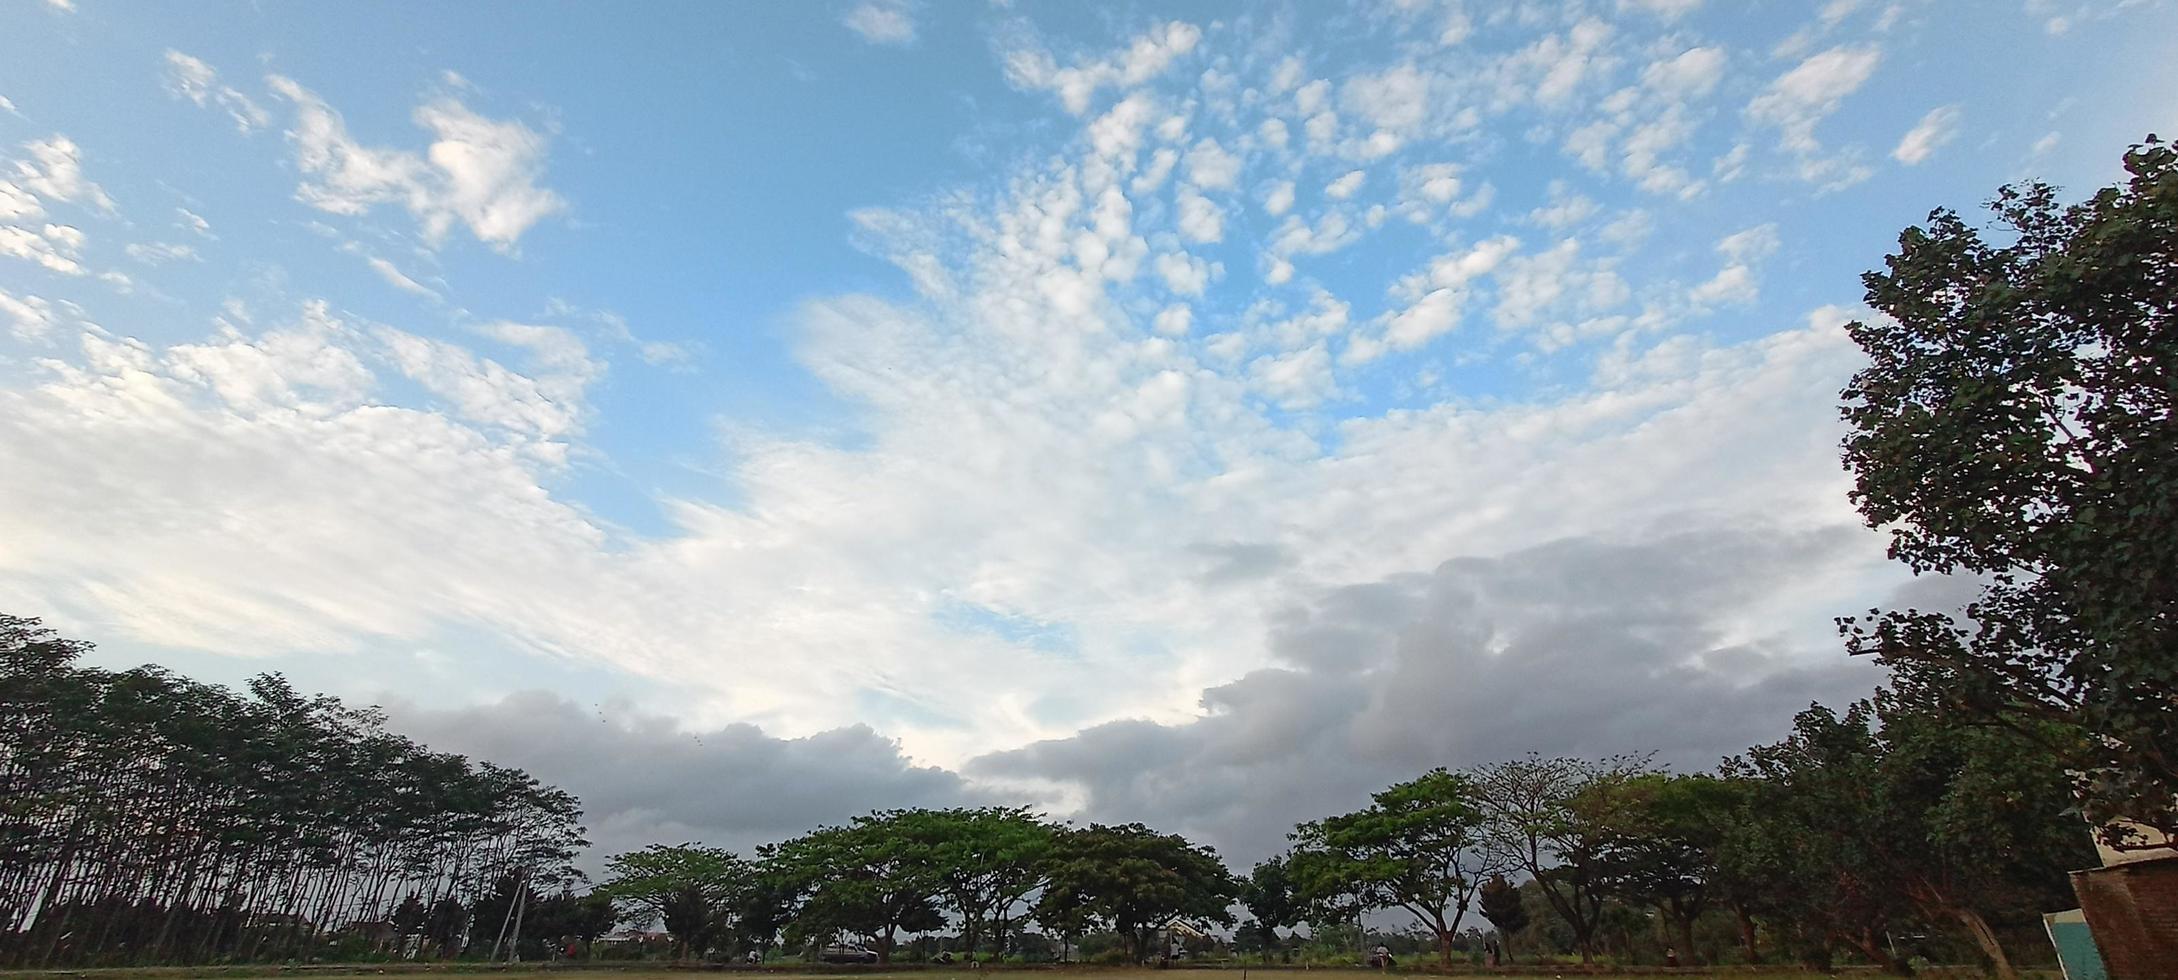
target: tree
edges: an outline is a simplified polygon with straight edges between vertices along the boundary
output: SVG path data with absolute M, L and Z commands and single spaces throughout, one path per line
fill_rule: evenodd
M 2018 977 L 1990 920 L 2032 921 L 2041 910 L 2063 904 L 2072 896 L 2065 870 L 2090 864 L 2094 854 L 2074 821 L 2063 814 L 2070 792 L 2058 758 L 2046 746 L 2052 740 L 1963 719 L 1944 700 L 1907 686 L 1875 697 L 1883 750 L 1881 793 L 1883 805 L 1911 818 L 1895 859 L 1906 896 L 1930 922 L 1955 924 L 1974 942 L 1998 977 Z
M 690 843 L 677 845 L 656 844 L 608 859 L 607 868 L 611 878 L 600 888 L 617 902 L 644 919 L 661 922 L 676 942 L 677 958 L 686 959 L 691 952 L 700 957 L 708 953 L 714 939 L 731 930 L 737 902 L 752 883 L 756 873 L 754 867 L 730 851 Z
M 1511 959 L 1510 940 L 1528 926 L 1529 916 L 1520 890 L 1501 874 L 1494 874 L 1483 883 L 1479 893 L 1480 911 L 1500 933 L 1507 962 Z
M 1355 812 L 1301 825 L 1294 835 L 1299 847 L 1320 856 L 1304 863 L 1297 884 L 1304 895 L 1352 895 L 1367 909 L 1400 908 L 1430 930 L 1444 962 L 1449 967 L 1459 926 L 1483 880 L 1496 869 L 1496 858 L 1483 839 L 1484 816 L 1472 778 L 1440 768 L 1373 794 L 1371 806 Z
M 1047 871 L 1045 903 L 1060 922 L 1094 920 L 1120 934 L 1134 963 L 1145 962 L 1155 930 L 1178 921 L 1201 927 L 1234 923 L 1229 908 L 1240 888 L 1213 850 L 1176 835 L 1162 834 L 1137 823 L 1113 826 L 1094 824 L 1059 834 Z
M 1608 878 L 1604 850 L 1619 820 L 1612 807 L 1617 797 L 1594 792 L 1600 787 L 1646 773 L 1646 759 L 1622 756 L 1599 761 L 1531 756 L 1482 767 L 1474 771 L 1491 846 L 1537 883 L 1548 905 L 1572 930 L 1584 963 L 1593 961 L 1595 933 L 1601 924 L 1604 904 L 1616 883 Z
M 897 810 L 858 817 L 845 826 L 824 827 L 767 849 L 763 860 L 801 897 L 788 930 L 790 937 L 815 941 L 845 931 L 872 938 L 880 963 L 890 963 L 899 935 L 938 927 L 943 921 L 935 906 L 945 884 L 925 840 L 919 840 L 903 827 L 912 818 Z
M 1676 946 L 1690 959 L 1695 956 L 1693 925 L 1715 896 L 1717 855 L 1739 801 L 1737 785 L 1711 776 L 1652 773 L 1600 784 L 1587 792 L 1611 795 L 1615 799 L 1594 801 L 1603 812 L 1615 814 L 1615 824 L 1608 829 L 1599 864 L 1621 897 L 1654 907 L 1674 927 Z
M 908 859 L 927 864 L 945 904 L 959 917 L 969 959 L 975 959 L 986 923 L 997 925 L 997 955 L 1005 956 L 1005 931 L 1015 908 L 1040 886 L 1053 837 L 1053 829 L 1025 808 L 988 807 L 967 809 L 893 811 L 886 818 L 903 845 L 914 849 Z
M 1903 816 L 1879 800 L 1881 748 L 1870 705 L 1859 702 L 1842 715 L 1816 704 L 1796 716 L 1791 735 L 1776 744 L 1756 747 L 1726 764 L 1726 772 L 1757 786 L 1749 811 L 1751 818 L 1733 856 L 1740 874 L 1759 880 L 1799 957 L 1812 966 L 1828 967 L 1831 949 L 1843 945 L 1895 972 L 1911 972 L 1890 953 L 1886 937 L 1893 923 L 1910 913 L 1894 858 L 1897 842 L 1912 838 Z
M 1239 881 L 1239 900 L 1253 918 L 1241 928 L 1252 934 L 1256 944 L 1264 951 L 1267 961 L 1270 953 L 1280 947 L 1279 928 L 1294 926 L 1300 919 L 1302 910 L 1296 895 L 1286 859 L 1275 857 L 1256 864 L 1248 877 Z
M 1991 203 L 2005 239 L 1995 244 L 1948 209 L 1903 232 L 1885 270 L 1865 275 L 1868 303 L 1887 317 L 1847 326 L 1871 361 L 1843 388 L 1844 461 L 1855 477 L 1854 501 L 1870 525 L 1890 531 L 1890 554 L 1918 573 L 1974 574 L 1985 583 L 1960 620 L 1943 611 L 1871 611 L 1869 620 L 1840 620 L 1853 652 L 1874 654 L 1975 714 L 2036 735 L 2054 733 L 2087 814 L 2119 847 L 2137 843 L 2118 820 L 2178 835 L 2178 542 L 2178 385 L 2178 151 L 2152 137 L 2124 155 L 2129 179 L 2068 208 L 2045 183 L 2005 187 Z M 2036 730 L 2025 720 L 2054 721 L 2059 728 Z
M 579 801 L 518 771 L 432 751 L 385 729 L 383 712 L 300 693 L 276 673 L 255 677 L 242 692 L 186 680 L 153 666 L 113 672 L 76 665 L 90 645 L 61 638 L 33 619 L 0 615 L 0 962 L 11 966 L 239 962 L 310 956 L 351 925 L 398 914 L 400 934 L 422 934 L 417 953 L 457 954 L 471 929 L 470 908 L 510 877 L 545 886 L 564 886 L 579 877 L 569 862 L 583 842 Z

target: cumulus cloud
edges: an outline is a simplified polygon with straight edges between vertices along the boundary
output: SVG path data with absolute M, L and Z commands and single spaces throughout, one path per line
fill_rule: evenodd
M 548 140 L 522 123 L 484 118 L 453 97 L 439 98 L 416 108 L 412 120 L 435 137 L 422 154 L 367 146 L 351 137 L 341 116 L 316 95 L 288 78 L 273 76 L 267 80 L 273 91 L 295 107 L 296 121 L 288 136 L 295 149 L 297 166 L 309 177 L 298 189 L 299 200 L 334 214 L 360 215 L 384 203 L 403 207 L 418 221 L 427 240 L 437 244 L 457 224 L 464 226 L 480 241 L 506 252 L 536 223 L 566 209 L 568 203 L 557 193 L 541 186 Z
M 1678 678 L 1678 686 L 1719 697 L 1724 651 L 1756 651 L 1742 682 L 1829 662 L 1827 618 L 1882 581 L 1881 540 L 1855 527 L 1836 460 L 1835 392 L 1858 355 L 1830 320 L 1725 347 L 1695 337 L 1668 344 L 1637 318 L 1619 264 L 1645 222 L 1539 216 L 1533 248 L 1478 220 L 1490 207 L 1489 154 L 1426 140 L 1370 163 L 1377 135 L 1406 124 L 1395 68 L 1432 72 L 1449 97 L 1430 112 L 1505 113 L 1538 128 L 1543 146 L 1586 117 L 1589 97 L 1687 47 L 1567 18 L 1517 28 L 1517 66 L 1461 49 L 1463 76 L 1425 58 L 1442 22 L 1389 63 L 1362 66 L 1390 90 L 1313 77 L 1300 60 L 1206 59 L 1206 72 L 1180 71 L 1204 34 L 1163 24 L 1116 50 L 1054 56 L 1010 34 L 997 43 L 1015 85 L 1049 93 L 1080 119 L 985 183 L 853 214 L 855 243 L 903 273 L 885 296 L 819 294 L 784 314 L 787 349 L 842 417 L 824 432 L 724 421 L 687 464 L 731 489 L 686 488 L 641 499 L 657 521 L 642 531 L 591 511 L 570 474 L 611 469 L 591 391 L 610 352 L 653 351 L 623 319 L 561 303 L 520 321 L 463 317 L 451 336 L 369 322 L 322 304 L 265 319 L 224 318 L 208 336 L 180 322 L 67 339 L 61 305 L 46 337 L 76 341 L 35 366 L 35 383 L 0 391 L 0 608 L 52 610 L 87 634 L 134 644 L 301 657 L 458 645 L 670 685 L 670 709 L 707 741 L 726 722 L 761 724 L 758 755 L 857 723 L 898 740 L 866 733 L 829 745 L 872 762 L 881 785 L 905 759 L 948 766 L 995 748 L 1088 743 L 1082 733 L 1294 727 L 1248 752 L 1399 744 L 1371 727 L 1441 706 L 1353 714 L 1397 675 L 1398 655 L 1357 686 L 1285 712 L 1244 708 L 1254 691 L 1335 674 L 1303 659 L 1293 626 L 1336 596 L 1390 595 L 1381 625 L 1426 632 L 1432 622 L 1569 657 L 1539 640 L 1558 574 L 1584 591 L 1621 580 L 1578 571 L 1670 560 L 1687 550 L 1750 570 L 1710 614 L 1680 610 L 1652 645 L 1681 649 L 1691 666 L 1659 665 L 1649 645 L 1599 647 L 1599 675 Z M 327 105 L 293 83 L 274 84 L 292 109 L 303 199 L 335 213 L 409 213 L 432 239 L 462 231 L 507 248 L 563 201 L 542 188 L 544 139 L 440 98 L 417 119 L 434 141 L 426 150 L 365 146 Z M 991 763 L 975 779 L 1055 792 L 1127 817 L 1216 825 L 1223 802 L 1169 795 L 1171 810 L 1125 813 L 1055 748 L 1041 762 Z M 1368 376 L 1508 357 L 1548 380 L 1486 399 L 1437 399 Z M 704 801 L 655 805 L 622 791 L 627 838 L 705 836 Z M 1428 604 L 1429 590 L 1507 598 L 1498 618 L 1461 620 Z M 1522 53 L 1538 31 L 1584 59 L 1572 75 Z M 1415 759 L 1392 753 L 1354 768 L 1356 794 Z M 1352 198 L 1291 199 L 1355 170 L 1371 173 Z M 1613 732 L 1673 751 L 1677 718 Z M 491 709 L 594 724 L 552 701 Z M 1315 814 L 1266 803 L 1249 817 L 1266 827 Z M 1459 687 L 1410 656 L 1409 686 Z M 1525 677 L 1460 647 L 1461 668 Z M 1609 350 L 1550 351 L 1567 331 Z M 630 778 L 625 754 L 580 770 Z M 1373 720 L 1300 724 L 1304 710 Z
M 1881 61 L 1881 51 L 1873 46 L 1839 45 L 1808 57 L 1773 81 L 1747 105 L 1747 117 L 1777 130 L 1780 148 L 1801 159 L 1800 176 L 1810 181 L 1837 186 L 1866 177 L 1866 169 L 1819 156 L 1823 147 L 1815 135 L 1816 127 L 1868 81 Z
M 1755 522 L 1562 539 L 1495 557 L 1462 558 L 1385 579 L 1324 589 L 1273 613 L 1267 639 L 1275 664 L 1202 691 L 1202 717 L 1174 724 L 1119 720 L 1064 738 L 982 756 L 966 765 L 969 775 L 1051 783 L 1078 800 L 1089 820 L 1136 819 L 1212 840 L 1243 864 L 1275 852 L 1294 822 L 1352 808 L 1381 786 L 1437 766 L 1468 766 L 1535 752 L 1593 757 L 1649 749 L 1670 765 L 1698 769 L 1781 733 L 1793 712 L 1813 700 L 1837 701 L 1863 695 L 1880 680 L 1876 667 L 1833 653 L 1821 657 L 1804 635 L 1768 633 L 1747 614 L 1809 568 L 1833 565 L 1865 543 L 1853 525 L 1790 531 Z
M 906 45 L 914 42 L 917 36 L 912 7 L 904 0 L 870 0 L 853 7 L 844 18 L 844 25 L 870 43 L 884 45 Z
M 1191 24 L 1175 21 L 1160 26 L 1139 37 L 1123 51 L 1105 58 L 1084 58 L 1062 68 L 1048 51 L 1029 41 L 1020 41 L 1003 56 L 1006 76 L 1015 87 L 1055 92 L 1069 112 L 1079 115 L 1087 111 L 1097 92 L 1106 87 L 1130 87 L 1140 85 L 1159 75 L 1176 60 L 1194 50 L 1202 37 L 1201 29 Z
M 459 752 L 517 768 L 579 794 L 593 845 L 587 863 L 593 874 L 601 869 L 602 857 L 662 841 L 699 840 L 749 853 L 756 847 L 880 808 L 974 804 L 991 799 L 952 771 L 912 763 L 897 743 L 859 724 L 794 738 L 778 738 L 749 723 L 691 729 L 670 718 L 616 703 L 584 705 L 546 692 L 526 691 L 477 706 L 428 708 L 395 699 L 386 705 L 392 727 L 439 751 Z
M 1909 166 L 1917 165 L 1925 161 L 1944 145 L 1955 139 L 1958 134 L 1962 118 L 1961 107 L 1951 105 L 1934 108 L 1923 116 L 1915 126 L 1904 135 L 1892 152 L 1893 159 Z

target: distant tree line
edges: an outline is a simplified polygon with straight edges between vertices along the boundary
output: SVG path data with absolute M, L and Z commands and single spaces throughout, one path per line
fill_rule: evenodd
M 275 959 L 318 954 L 329 936 L 342 930 L 374 936 L 405 930 L 412 943 L 433 954 L 459 952 L 476 938 L 472 911 L 518 881 L 525 887 L 556 888 L 573 880 L 570 858 L 585 845 L 577 800 L 518 771 L 432 751 L 384 729 L 381 714 L 299 694 L 275 674 L 253 679 L 246 695 L 180 678 L 151 666 L 116 673 L 77 665 L 88 644 L 60 638 L 34 620 L 0 614 L 0 962 L 13 966 L 208 962 Z

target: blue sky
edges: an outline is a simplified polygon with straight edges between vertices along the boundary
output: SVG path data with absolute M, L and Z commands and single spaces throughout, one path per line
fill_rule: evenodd
M 215 681 L 278 668 L 307 686 L 404 705 L 459 740 L 520 752 L 444 719 L 545 697 L 628 732 L 751 731 L 790 742 L 866 725 L 886 767 L 937 767 L 972 787 L 1095 814 L 1167 798 L 1084 762 L 1109 738 L 1240 782 L 1261 757 L 1364 758 L 1367 778 L 1484 750 L 1444 719 L 1480 690 L 1511 691 L 1531 747 L 1605 751 L 1628 739 L 1696 763 L 1783 725 L 1749 708 L 1687 733 L 1671 708 L 1690 695 L 1771 707 L 1863 689 L 1874 675 L 1839 661 L 1828 618 L 1912 590 L 1956 599 L 1956 584 L 1905 581 L 1848 507 L 1835 458 L 1835 392 L 1856 361 L 1838 326 L 1858 314 L 1858 274 L 1932 206 L 1973 207 L 2003 182 L 2038 176 L 2078 190 L 2111 180 L 2125 145 L 2176 123 L 2172 3 L 1601 0 L 1556 3 L 1124 4 L 930 2 L 175 6 L 11 0 L 0 19 L 0 576 L 0 606 L 102 642 L 107 663 L 157 662 Z M 1596 702 L 1553 701 L 1569 671 L 1621 685 Z M 1209 804 L 1167 818 L 1234 839 L 1233 815 Z

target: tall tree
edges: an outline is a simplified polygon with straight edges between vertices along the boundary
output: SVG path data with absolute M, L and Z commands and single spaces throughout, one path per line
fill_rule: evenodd
M 1871 611 L 1871 620 L 1841 620 L 1853 651 L 1877 655 L 1986 719 L 2054 721 L 2086 734 L 2057 738 L 2090 818 L 2109 828 L 2131 820 L 2166 834 L 2178 834 L 2178 423 L 2178 320 L 2178 151 L 2152 138 L 2124 155 L 2128 180 L 2074 206 L 2060 205 L 2054 188 L 2038 183 L 2003 188 L 1990 205 L 2003 229 L 1996 243 L 1948 209 L 1903 232 L 1885 270 L 1866 275 L 1867 302 L 1886 316 L 1847 327 L 1870 361 L 1843 390 L 1844 461 L 1855 477 L 1854 500 L 1870 525 L 1890 532 L 1890 554 L 1916 571 L 1979 576 L 1982 590 L 1960 620 L 1943 611 Z M 2136 843 L 2119 828 L 2111 843 Z
M 614 856 L 607 861 L 608 880 L 599 887 L 633 918 L 661 922 L 675 941 L 677 958 L 707 955 L 714 940 L 731 934 L 739 904 L 756 877 L 756 868 L 728 850 L 688 843 L 677 845 L 654 844 L 643 849 Z
M 1094 824 L 1059 834 L 1049 866 L 1045 892 L 1053 910 L 1070 910 L 1101 923 L 1121 936 L 1134 963 L 1146 961 L 1155 931 L 1174 923 L 1232 925 L 1229 907 L 1239 893 L 1239 885 L 1213 850 L 1176 835 L 1161 834 L 1139 823 L 1113 826 Z
M 1497 870 L 1497 857 L 1484 838 L 1485 817 L 1473 779 L 1441 768 L 1373 794 L 1371 806 L 1355 812 L 1301 825 L 1294 835 L 1298 847 L 1323 856 L 1302 865 L 1306 874 L 1296 883 L 1306 895 L 1354 895 L 1366 909 L 1398 908 L 1407 912 L 1432 934 L 1444 963 L 1449 966 L 1461 922 L 1483 880 Z
M 1473 773 L 1492 846 L 1536 882 L 1550 907 L 1572 930 L 1584 963 L 1594 961 L 1596 933 L 1601 924 L 1604 906 L 1616 883 L 1609 878 L 1605 849 L 1620 821 L 1614 809 L 1618 796 L 1596 792 L 1600 788 L 1647 772 L 1646 759 L 1623 756 L 1597 761 L 1531 756 L 1478 768 Z
M 1040 887 L 1053 838 L 1053 829 L 1025 808 L 988 807 L 968 809 L 894 811 L 886 816 L 899 842 L 909 851 L 904 859 L 926 864 L 933 876 L 944 905 L 959 918 L 969 958 L 975 959 L 987 925 L 997 926 L 997 955 L 1005 956 L 1005 928 L 1025 898 Z
M 468 909 L 510 875 L 541 886 L 565 886 L 579 877 L 568 862 L 583 842 L 579 801 L 518 771 L 431 751 L 385 729 L 382 713 L 300 693 L 276 674 L 253 678 L 244 693 L 192 682 L 153 667 L 115 672 L 77 666 L 89 645 L 61 638 L 32 619 L 0 615 L 0 963 L 21 966 L 249 961 L 307 956 L 333 939 L 383 935 L 386 917 L 405 905 L 403 926 L 425 936 L 418 953 L 458 954 L 472 929 Z
M 1676 945 L 1689 959 L 1696 956 L 1692 925 L 1716 896 L 1717 856 L 1740 799 L 1738 784 L 1710 776 L 1655 773 L 1602 784 L 1589 792 L 1616 797 L 1603 803 L 1602 809 L 1617 816 L 1607 835 L 1602 853 L 1603 875 L 1614 882 L 1620 897 L 1653 907 L 1674 928 Z
M 1266 957 L 1280 946 L 1279 928 L 1290 927 L 1300 922 L 1302 906 L 1295 892 L 1288 861 L 1282 857 L 1273 857 L 1255 865 L 1248 876 L 1240 881 L 1239 903 L 1252 915 L 1251 922 L 1243 927 L 1253 929 Z
M 821 828 L 768 849 L 763 859 L 801 895 L 789 934 L 819 940 L 846 931 L 872 939 L 880 963 L 890 963 L 900 935 L 934 928 L 942 922 L 935 904 L 945 885 L 929 850 L 929 843 L 906 831 L 903 825 L 914 817 L 895 811 L 859 816 L 847 825 Z

